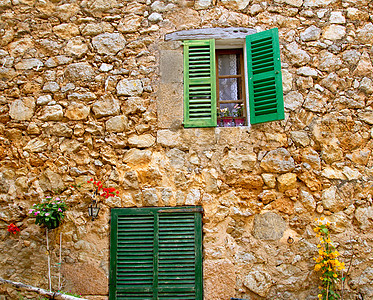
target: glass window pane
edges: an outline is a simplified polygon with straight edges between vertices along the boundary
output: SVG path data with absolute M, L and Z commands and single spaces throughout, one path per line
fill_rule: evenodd
M 241 98 L 240 96 L 241 92 L 239 86 L 239 84 L 240 80 L 236 78 L 226 78 L 224 79 L 219 79 L 219 97 L 220 101 L 229 100 L 240 100 Z
M 222 55 L 218 55 L 218 68 L 219 76 L 224 75 L 239 75 L 240 70 L 239 61 L 240 63 L 239 56 L 236 54 L 220 54 Z

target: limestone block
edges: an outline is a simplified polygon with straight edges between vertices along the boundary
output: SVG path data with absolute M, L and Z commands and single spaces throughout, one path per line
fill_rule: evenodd
M 326 166 L 322 171 L 322 176 L 329 179 L 335 179 L 346 180 L 346 178 L 342 171 L 332 167 Z
M 294 143 L 299 147 L 306 147 L 310 145 L 311 141 L 310 137 L 308 136 L 307 132 L 303 131 L 292 131 L 291 130 L 290 135 Z
M 307 52 L 299 48 L 299 46 L 296 42 L 292 42 L 286 46 L 286 50 L 287 50 L 286 54 L 290 60 L 293 65 L 298 66 L 302 66 L 308 63 L 311 59 L 311 58 Z
M 75 92 L 70 94 L 69 93 L 68 98 L 69 102 L 78 101 L 82 101 L 89 102 L 89 101 L 97 99 L 97 97 L 94 93 L 90 92 L 82 93 Z
M 303 96 L 301 93 L 294 91 L 290 91 L 284 98 L 284 106 L 285 108 L 293 111 L 299 108 L 302 104 L 304 100 Z
M 303 104 L 303 106 L 304 108 L 314 112 L 320 113 L 324 113 L 326 109 L 325 107 L 327 103 L 326 102 L 325 98 L 320 92 L 316 91 L 310 91 L 307 96 L 305 101 Z
M 183 83 L 160 83 L 158 90 L 157 104 L 158 126 L 161 129 L 173 127 L 180 127 L 183 121 Z
M 281 238 L 286 228 L 286 224 L 283 218 L 279 215 L 273 212 L 267 212 L 267 213 L 255 215 L 253 229 L 252 233 L 255 238 L 263 240 L 277 240 Z
M 333 186 L 329 188 L 324 190 L 322 194 L 321 200 L 324 207 L 324 208 L 329 210 L 332 212 L 336 212 L 341 211 L 346 208 L 349 204 L 347 201 L 344 201 L 337 192 L 337 187 Z
M 162 83 L 183 83 L 183 53 L 179 50 L 162 50 L 160 53 L 160 79 Z
M 316 208 L 316 202 L 313 196 L 308 192 L 304 190 L 301 190 L 300 192 L 300 196 L 299 198 L 301 202 L 306 209 L 311 212 L 314 212 Z
M 229 260 L 225 259 L 211 260 L 213 259 L 205 259 L 203 264 L 204 286 L 204 293 L 205 299 L 229 299 L 235 295 L 236 273 L 236 268 L 234 264 Z
M 151 6 L 151 8 L 152 10 L 160 13 L 172 10 L 175 6 L 175 4 L 169 3 L 170 4 L 166 4 L 162 1 L 158 1 L 153 2 Z
M 287 190 L 293 189 L 297 187 L 297 175 L 293 173 L 286 173 L 281 175 L 277 178 L 278 184 L 278 188 L 280 192 L 283 192 Z
M 82 146 L 83 145 L 76 140 L 68 139 L 64 139 L 60 145 L 60 148 L 61 152 L 66 152 L 70 153 L 77 152 Z
M 357 180 L 361 179 L 362 175 L 357 169 L 353 169 L 347 166 L 344 166 L 343 169 L 342 173 L 346 176 L 347 180 Z
M 34 44 L 32 39 L 30 38 L 25 38 L 13 42 L 8 45 L 9 53 L 12 57 L 17 57 L 21 56 L 34 47 Z
M 373 68 L 370 56 L 367 52 L 364 52 L 360 59 L 356 68 L 354 72 L 353 71 L 353 75 L 358 76 L 365 76 L 369 77 L 373 72 Z
M 51 135 L 53 135 L 61 137 L 71 137 L 73 132 L 73 130 L 66 124 L 59 122 L 50 127 L 50 131 Z
M 58 83 L 54 81 L 49 81 L 51 82 L 46 82 L 43 87 L 43 92 L 47 92 L 54 93 L 58 92 L 60 89 L 60 87 Z
M 232 151 L 230 151 L 227 156 L 223 158 L 220 162 L 221 166 L 222 166 L 223 170 L 235 169 L 239 170 L 243 170 L 252 171 L 257 161 L 257 157 L 255 153 L 245 154 L 236 153 Z
M 373 213 L 373 207 L 371 206 L 369 207 L 360 207 L 356 209 L 355 213 L 355 217 L 356 219 L 359 223 L 359 227 L 364 230 L 367 230 L 371 228 L 372 227 Z
M 36 153 L 46 151 L 47 147 L 47 144 L 43 141 L 37 138 L 30 140 L 23 149 L 25 151 L 33 152 Z
M 3 82 L 11 80 L 17 75 L 17 72 L 12 68 L 0 67 L 0 80 L 5 81 Z
M 9 0 L 0 0 L 0 8 L 6 9 L 4 8 L 10 8 L 12 6 L 12 2 Z
M 186 205 L 192 205 L 194 206 L 200 204 L 201 197 L 201 193 L 199 189 L 191 189 L 187 195 L 186 197 L 185 204 Z
M 181 141 L 181 136 L 180 132 L 175 132 L 168 130 L 158 130 L 157 133 L 157 143 L 160 144 L 165 147 L 176 147 L 180 145 Z
M 15 69 L 18 70 L 29 70 L 33 69 L 38 70 L 42 67 L 43 67 L 43 63 L 41 60 L 34 58 L 29 58 L 25 59 L 22 59 L 20 62 L 15 65 Z
M 360 150 L 356 150 L 351 153 L 352 154 L 347 154 L 346 157 L 347 158 L 356 164 L 365 165 L 368 163 L 369 158 L 371 154 L 371 150 L 369 149 L 364 149 Z
M 311 41 L 318 40 L 321 34 L 321 29 L 313 25 L 312 25 L 302 32 L 301 32 L 300 36 L 302 40 L 308 42 L 306 41 Z
M 261 168 L 265 171 L 267 172 L 278 173 L 284 173 L 291 172 L 295 167 L 294 159 L 293 159 L 288 151 L 284 148 L 277 148 L 279 149 L 272 150 L 267 153 L 264 157 L 260 164 Z
M 166 155 L 169 159 L 171 168 L 180 169 L 184 167 L 186 163 L 185 152 L 182 151 L 176 148 L 170 149 L 172 150 L 167 151 Z
M 85 105 L 81 103 L 75 102 L 73 102 L 69 104 L 65 112 L 65 117 L 66 117 L 71 120 L 83 120 L 87 118 L 90 112 L 90 107 Z
M 334 4 L 337 0 L 304 0 L 303 6 L 306 7 L 326 7 L 330 5 L 330 4 Z
M 373 111 L 371 110 L 362 110 L 358 112 L 358 115 L 361 120 L 369 124 L 369 125 L 373 125 Z
M 141 148 L 147 148 L 153 146 L 155 142 L 155 138 L 150 134 L 144 134 L 142 135 L 132 135 L 128 138 L 128 142 L 130 146 Z
M 104 33 L 104 32 L 111 33 L 114 31 L 114 27 L 110 24 L 106 22 L 102 22 L 100 23 L 89 23 L 81 28 L 81 32 L 83 36 L 95 36 Z
M 107 95 L 102 96 L 100 100 L 95 102 L 92 107 L 92 110 L 97 118 L 100 118 L 106 116 L 111 116 L 118 115 L 120 112 L 120 108 L 119 101 L 116 99 L 110 94 L 105 94 Z
M 345 24 L 346 22 L 346 20 L 341 11 L 332 11 L 330 15 L 330 20 L 329 18 L 330 23 L 337 24 Z
M 142 194 L 143 194 L 144 206 L 152 206 L 150 207 L 158 206 L 158 201 L 159 201 L 157 193 L 155 188 L 145 188 L 147 189 L 143 189 Z
M 63 110 L 61 105 L 53 105 L 51 106 L 46 106 L 42 109 L 41 114 L 39 118 L 44 121 L 58 121 L 62 120 L 63 116 Z
M 327 51 L 321 51 L 319 55 L 319 59 L 318 68 L 323 71 L 332 72 L 339 69 L 342 64 L 342 62 L 340 58 L 333 54 Z
M 126 116 L 122 115 L 120 116 L 115 116 L 106 121 L 105 125 L 106 131 L 111 132 L 123 132 L 128 126 L 128 120 Z
M 329 25 L 331 26 L 327 26 L 323 31 L 323 37 L 324 39 L 333 40 L 339 40 L 343 38 L 346 34 L 346 30 L 345 26 L 339 25 Z
M 104 33 L 94 37 L 92 40 L 92 44 L 95 49 L 99 54 L 114 55 L 118 53 L 120 51 L 124 49 L 126 43 L 125 39 L 121 33 Z
M 133 14 L 128 14 L 123 17 L 119 23 L 118 27 L 117 25 L 117 30 L 122 33 L 132 33 L 137 31 L 140 29 L 143 18 L 137 15 Z
M 364 77 L 361 81 L 359 87 L 359 89 L 368 94 L 372 94 L 373 92 L 373 83 L 371 79 L 367 77 Z
M 12 119 L 20 121 L 29 120 L 33 117 L 35 106 L 35 100 L 32 98 L 25 97 L 14 101 L 9 105 L 9 114 Z
M 371 23 L 367 23 L 363 28 L 358 31 L 357 37 L 358 41 L 362 44 L 373 44 L 373 24 Z
M 307 66 L 306 67 L 302 67 L 297 69 L 297 74 L 299 75 L 306 76 L 317 77 L 318 75 L 318 74 L 316 70 Z
M 39 180 L 39 184 L 41 188 L 45 191 L 47 190 L 52 191 L 63 189 L 65 186 L 61 176 L 57 173 L 56 173 L 49 169 L 46 169 L 42 174 Z
M 301 158 L 302 162 L 304 162 L 310 165 L 313 169 L 320 170 L 321 168 L 321 160 L 319 154 L 315 150 L 311 148 L 307 148 L 301 152 Z
M 74 56 L 78 58 L 80 58 L 84 56 L 88 51 L 88 46 L 85 42 L 85 40 L 81 37 L 76 37 L 69 40 L 65 48 L 64 49 L 67 55 Z
M 293 78 L 292 74 L 287 70 L 286 69 L 282 69 L 282 76 L 283 88 L 283 92 L 286 93 L 290 92 L 292 90 Z
M 221 0 L 221 4 L 227 8 L 229 9 L 238 10 L 244 10 L 247 6 L 249 4 L 250 0 Z
M 277 195 L 275 190 L 265 190 L 260 194 L 258 196 L 259 200 L 265 205 L 269 204 L 271 202 L 275 201 L 277 199 Z
M 365 11 L 362 11 L 354 7 L 348 7 L 347 10 L 347 18 L 353 21 L 367 21 L 369 18 L 369 13 Z
M 196 0 L 194 4 L 194 8 L 197 10 L 201 10 L 206 9 L 212 4 L 212 0 Z
M 143 92 L 143 88 L 141 80 L 135 79 L 136 80 L 122 79 L 117 85 L 116 89 L 119 96 L 141 96 Z
M 67 40 L 79 35 L 80 33 L 78 26 L 72 23 L 64 23 L 53 27 L 53 32 L 59 37 Z
M 69 80 L 74 82 L 75 81 L 83 80 L 84 81 L 88 81 L 92 80 L 94 75 L 94 71 L 90 64 L 85 62 L 80 62 L 82 63 L 76 63 L 68 65 L 65 71 L 65 77 Z
M 245 276 L 243 283 L 245 287 L 246 287 L 251 291 L 263 297 L 266 297 L 272 285 L 272 279 L 270 275 L 267 271 L 264 271 L 263 267 L 258 266 L 250 270 L 249 274 Z
M 150 14 L 148 18 L 149 21 L 152 22 L 156 23 L 162 21 L 163 19 L 162 14 L 155 12 L 154 12 Z
M 276 176 L 274 174 L 268 173 L 262 173 L 261 175 L 264 182 L 267 187 L 268 185 L 268 187 L 273 189 L 274 187 L 275 189 L 276 183 Z
M 73 61 L 73 58 L 62 55 L 58 55 L 60 56 L 51 57 L 45 62 L 45 66 L 49 68 L 57 67 L 57 66 L 69 64 Z

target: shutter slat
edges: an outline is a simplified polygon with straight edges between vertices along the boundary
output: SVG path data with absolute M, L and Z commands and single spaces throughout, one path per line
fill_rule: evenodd
M 280 52 L 278 34 L 278 29 L 275 28 L 270 30 L 247 36 L 246 42 L 248 69 L 249 98 L 250 112 L 250 122 L 253 124 L 271 121 L 284 119 L 284 110 L 281 71 Z
M 215 49 L 213 40 L 203 40 L 199 41 L 185 41 L 184 44 L 184 127 L 211 127 L 216 126 L 217 121 L 216 114 L 216 102 L 215 79 Z M 199 103 L 200 99 L 203 99 L 203 103 Z

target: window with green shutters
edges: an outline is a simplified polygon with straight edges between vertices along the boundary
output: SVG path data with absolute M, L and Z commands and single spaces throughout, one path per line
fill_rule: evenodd
M 202 228 L 201 207 L 186 207 L 160 208 L 150 207 L 148 208 L 122 208 L 112 209 L 110 247 L 110 278 L 109 299 L 129 300 L 134 299 L 144 300 L 149 299 L 193 299 L 202 300 Z
M 284 110 L 280 53 L 278 30 L 279 29 L 275 28 L 270 30 L 249 35 L 246 38 L 247 85 L 244 89 L 248 91 L 248 103 L 250 119 L 250 123 L 254 124 L 284 119 Z M 184 41 L 184 127 L 213 127 L 217 126 L 217 119 L 216 112 L 217 108 L 216 73 L 215 44 L 215 40 L 194 40 L 192 41 Z

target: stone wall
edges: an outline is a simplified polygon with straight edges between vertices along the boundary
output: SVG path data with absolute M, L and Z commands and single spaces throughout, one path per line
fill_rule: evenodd
M 110 209 L 114 207 L 203 205 L 204 293 L 206 300 L 227 299 L 233 296 L 251 299 L 315 299 L 318 292 L 318 277 L 313 270 L 317 239 L 313 232 L 314 219 L 323 216 L 332 222 L 332 235 L 346 264 L 351 263 L 345 294 L 350 299 L 369 299 L 373 297 L 372 236 L 373 214 L 373 159 L 371 155 L 373 139 L 373 24 L 372 3 L 368 0 L 202 0 L 138 1 L 96 0 L 71 1 L 45 0 L 0 0 L 0 245 L 1 277 L 47 288 L 47 279 L 45 231 L 27 217 L 28 208 L 48 195 L 57 194 L 66 199 L 69 207 L 64 224 L 49 234 L 51 242 L 53 286 L 57 287 L 59 232 L 63 234 L 62 257 L 63 289 L 81 293 L 90 299 L 106 299 L 108 291 Z M 278 27 L 280 35 L 286 120 L 241 128 L 183 129 L 180 123 L 182 112 L 181 42 L 164 42 L 164 35 L 177 30 L 230 26 L 254 28 L 258 31 Z M 105 200 L 98 219 L 93 222 L 86 215 L 88 203 L 86 181 L 90 178 L 101 179 L 120 190 L 120 197 Z M 1 287 L 1 299 L 18 299 L 17 293 L 9 287 Z M 19 235 L 10 235 L 6 230 L 9 223 L 16 223 L 22 230 Z M 70 184 L 83 184 L 79 191 L 69 189 Z

